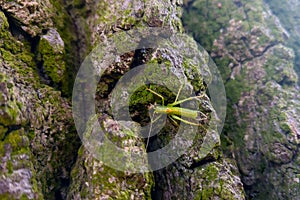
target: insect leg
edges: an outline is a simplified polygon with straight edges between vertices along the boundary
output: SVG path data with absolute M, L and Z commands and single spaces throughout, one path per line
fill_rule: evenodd
M 201 98 L 205 96 L 205 94 L 202 94 L 202 95 L 190 97 L 179 101 L 175 101 L 175 102 L 167 105 L 172 106 L 174 106 L 182 103 L 188 101 L 195 99 L 199 100 L 197 99 Z
M 147 90 L 154 94 L 162 99 L 162 104 L 164 107 L 164 97 L 156 92 L 152 90 L 149 88 L 147 88 Z
M 159 119 L 162 115 L 161 113 L 157 118 L 152 121 L 151 119 L 151 121 L 150 128 L 147 140 L 146 147 L 146 151 L 149 144 L 149 141 L 152 129 L 152 127 L 153 123 Z M 154 117 L 154 112 L 153 115 L 152 117 Z
M 185 123 L 188 124 L 196 126 L 200 126 L 203 127 L 203 125 L 202 124 L 198 124 L 191 122 L 190 122 L 179 117 L 175 115 L 171 115 L 172 118 L 176 119 Z
M 170 117 L 169 115 L 169 119 L 177 126 L 179 126 L 179 124 L 172 118 L 172 114 Z
M 158 120 L 163 114 L 160 114 L 157 118 L 150 122 L 152 123 L 152 124 Z M 154 115 L 153 114 L 153 116 L 154 116 Z
M 146 145 L 146 150 L 147 150 L 149 143 L 149 141 L 152 129 L 152 123 L 151 123 L 149 132 Z
M 200 121 L 207 120 L 208 119 L 207 114 L 206 116 L 203 112 L 199 111 L 198 112 L 199 114 L 197 118 L 196 119 Z
M 177 102 L 179 95 L 182 89 L 183 85 L 181 85 L 178 91 L 175 101 L 173 103 Z

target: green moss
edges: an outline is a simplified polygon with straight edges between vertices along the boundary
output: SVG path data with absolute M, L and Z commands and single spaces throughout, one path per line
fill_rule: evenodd
M 12 148 L 12 150 L 15 154 L 16 153 L 20 151 L 28 151 L 29 143 L 29 142 L 25 135 L 24 137 L 24 132 L 20 130 L 16 130 L 9 133 L 5 141 L 8 145 L 9 143 Z
M 205 90 L 205 87 L 203 83 L 203 77 L 201 71 L 198 66 L 191 64 L 190 60 L 189 59 L 185 59 L 183 62 L 182 66 L 184 69 L 186 74 L 188 74 L 192 77 L 190 78 L 188 75 L 188 80 L 191 84 L 193 86 L 193 90 L 196 91 L 201 91 Z M 186 42 L 188 42 L 187 40 Z
M 27 52 L 23 52 L 19 54 L 18 57 L 19 59 L 30 66 L 34 65 L 33 64 L 33 54 Z
M 227 136 L 227 138 L 230 142 L 227 141 L 227 143 L 231 144 L 231 142 L 233 143 L 235 148 L 243 147 L 245 146 L 244 135 L 246 131 L 247 125 L 248 124 L 244 123 L 236 124 L 237 119 L 236 118 L 236 112 L 235 108 L 231 105 L 228 105 L 226 115 L 226 123 L 224 124 L 223 133 L 223 134 Z M 227 148 L 223 149 L 226 150 L 226 149 Z M 223 145 L 223 140 L 222 143 Z
M 227 82 L 225 86 L 226 92 L 227 97 L 229 98 L 232 104 L 237 104 L 240 99 L 243 92 L 249 91 L 250 89 L 242 78 L 243 77 L 238 77 L 235 79 L 231 80 Z
M 12 35 L 10 34 L 9 25 L 6 18 L 4 14 L 0 11 L 0 21 L 1 25 L 0 30 L 0 38 L 3 39 L 1 40 L 6 42 L 0 42 L 0 51 L 3 47 L 3 49 L 12 53 L 12 54 L 16 54 L 21 52 L 22 48 L 22 44 L 20 42 L 16 41 L 15 42 L 13 38 L 12 40 Z
M 120 26 L 121 27 L 125 29 L 128 29 L 130 27 L 136 26 L 136 25 L 139 21 L 137 18 L 129 15 L 127 17 L 125 14 L 124 18 L 123 18 L 121 23 Z
M 81 157 L 82 156 L 84 151 L 84 147 L 82 146 L 81 146 L 78 151 L 78 156 Z
M 286 140 L 284 136 L 280 133 L 275 131 L 263 131 L 262 130 L 261 135 L 265 144 L 270 144 L 278 142 L 283 144 L 286 143 Z
M 211 184 L 209 183 L 216 181 L 214 180 L 218 180 L 218 175 L 219 173 L 217 167 L 213 165 L 207 165 L 209 166 L 205 167 L 203 174 L 205 174 L 205 182 L 201 192 L 196 199 L 210 199 L 214 197 L 214 196 L 220 192 L 221 191 L 216 191 L 216 188 L 214 187 L 207 187 Z
M 65 69 L 64 56 L 63 52 L 57 52 L 57 50 L 52 47 L 46 39 L 42 38 L 41 39 L 38 46 L 38 53 L 39 51 L 38 61 L 42 64 L 42 68 L 45 74 L 51 78 L 55 85 L 59 84 L 62 80 Z
M 8 128 L 1 125 L 0 126 L 0 139 L 1 141 L 4 137 L 6 132 L 7 132 Z
M 102 195 L 109 194 L 111 199 L 130 199 L 132 194 L 136 193 L 136 189 L 145 194 L 149 199 L 151 191 L 151 187 L 153 183 L 153 175 L 145 173 L 143 174 L 134 174 L 129 176 L 125 173 L 111 168 L 104 165 L 100 162 L 92 159 L 88 159 L 83 161 L 82 166 L 78 166 L 74 167 L 71 174 L 73 181 L 77 181 L 81 182 L 82 180 L 80 177 L 82 173 L 82 169 L 84 168 L 87 174 L 92 174 L 92 176 L 89 176 L 88 182 L 89 186 L 83 185 L 73 185 L 77 188 L 81 187 L 80 192 L 81 198 L 90 198 L 90 188 L 95 188 L 93 189 L 100 188 Z M 83 160 L 86 156 L 86 152 L 82 146 L 78 152 L 78 160 Z M 106 134 L 110 141 L 115 142 L 120 141 L 120 137 L 116 138 L 113 135 L 115 134 Z M 105 149 L 108 156 L 110 155 L 119 156 L 114 153 L 116 152 L 108 152 L 111 148 L 102 147 Z M 85 133 L 85 137 L 88 138 L 91 131 L 93 130 L 89 127 Z M 89 122 L 93 125 L 93 120 L 97 120 L 99 118 L 96 116 Z M 120 127 L 120 132 L 124 132 L 126 134 L 127 132 Z M 131 136 L 126 136 L 121 138 L 126 140 Z M 124 159 L 121 155 L 118 159 Z M 130 131 L 136 127 L 134 126 Z M 103 125 L 104 127 L 107 125 Z M 140 126 L 136 126 L 137 128 Z M 146 185 L 145 187 L 144 181 Z
M 146 90 L 148 87 L 146 86 L 144 86 L 140 88 L 133 93 L 130 98 L 129 107 L 140 104 L 142 104 L 146 105 L 152 102 L 154 102 L 155 96 L 153 94 Z M 161 104 L 161 99 L 159 101 Z M 156 89 L 159 87 L 155 87 Z
M 30 163 L 30 167 L 32 172 L 31 183 L 33 191 L 39 198 L 39 199 L 43 199 L 43 195 L 41 191 L 41 189 L 38 184 L 37 178 L 36 171 L 34 168 L 32 163 Z
M 263 9 L 262 1 L 254 1 L 250 3 L 245 3 L 244 6 L 244 10 L 247 15 L 247 22 L 251 24 L 252 27 L 255 23 L 263 23 L 263 18 L 264 20 L 262 13 L 263 12 L 262 7 Z
M 62 59 L 65 63 L 65 70 L 61 78 L 62 79 L 62 83 L 61 89 L 64 95 L 71 96 L 75 78 L 78 68 L 83 60 L 86 53 L 92 49 L 90 39 L 91 35 L 89 27 L 85 19 L 89 13 L 84 6 L 83 1 L 78 0 L 74 5 L 72 1 L 72 6 L 62 0 L 50 0 L 55 10 L 53 17 L 53 21 L 61 37 L 64 42 L 65 48 L 64 47 L 65 53 Z M 81 32 L 80 30 L 76 30 L 76 27 L 79 27 L 83 29 L 83 34 L 80 35 L 80 39 L 75 33 Z M 86 49 L 81 46 L 77 43 L 82 41 L 86 45 Z M 81 24 L 79 25 L 75 27 L 74 24 Z M 76 16 L 76 18 L 72 18 L 72 16 Z M 83 18 L 78 18 L 79 15 Z
M 2 56 L 5 61 L 14 61 L 15 59 L 15 57 L 11 52 L 7 51 L 3 50 L 5 49 L 0 49 L 1 53 Z
M 29 199 L 26 194 L 23 194 L 20 198 L 20 200 L 29 200 Z
M 20 113 L 19 113 L 23 106 L 19 101 L 18 103 L 14 97 L 5 102 L 5 106 L 1 106 L 0 109 L 3 111 L 0 117 L 0 122 L 2 130 L 0 130 L 0 135 L 1 139 L 0 144 L 0 155 L 3 156 L 6 154 L 10 153 L 11 159 L 7 161 L 7 168 L 8 174 L 13 173 L 15 166 L 17 169 L 22 168 L 27 168 L 32 172 L 32 176 L 31 180 L 35 194 L 39 194 L 39 197 L 43 197 L 42 196 L 37 185 L 35 170 L 31 163 L 32 161 L 31 153 L 29 147 L 29 141 L 24 130 L 23 129 L 15 130 L 20 126 L 25 127 L 27 121 L 19 117 Z M 19 81 L 34 90 L 35 89 L 40 88 L 39 78 L 37 73 L 36 64 L 34 60 L 34 56 L 31 52 L 31 43 L 24 41 L 20 42 L 11 35 L 7 21 L 2 12 L 0 12 L 0 52 L 5 66 L 9 66 Z M 1 82 L 5 83 L 10 97 L 10 93 L 14 95 L 14 83 L 10 80 L 12 77 L 7 78 L 5 75 L 1 74 Z M 14 199 L 10 195 L 1 194 L 0 199 Z M 20 159 L 20 156 L 25 154 L 29 156 L 30 160 L 24 159 Z M 29 135 L 32 134 L 30 139 L 33 139 L 34 135 L 32 130 Z M 20 199 L 28 199 L 25 194 Z M 14 131 L 7 132 L 9 128 Z M 3 132 L 7 133 L 4 138 Z
M 146 180 L 149 185 L 145 188 L 144 193 L 149 195 L 151 191 L 150 192 L 151 187 L 151 183 L 149 174 L 146 173 L 142 175 L 138 175 L 130 177 L 126 176 L 123 172 L 120 172 L 104 166 L 103 172 L 106 172 L 104 173 L 98 173 L 93 176 L 93 180 L 92 181 L 93 185 L 99 185 L 103 186 L 105 191 L 111 193 L 110 197 L 112 198 L 110 199 L 130 199 L 132 194 L 134 193 L 136 189 L 141 189 L 139 183 L 139 181 L 144 181 Z M 127 184 L 126 185 L 127 189 L 125 191 L 119 183 Z M 112 180 L 114 181 L 110 181 L 110 179 Z
M 13 86 L 13 84 L 8 82 L 6 85 L 8 89 L 11 89 Z
M 0 155 L 2 158 L 5 154 L 5 143 L 4 142 L 0 142 Z
M 281 122 L 280 124 L 280 128 L 281 128 L 283 132 L 287 134 L 287 133 L 291 132 L 291 128 L 290 128 L 289 124 L 288 124 L 285 122 Z
M 293 61 L 294 57 L 290 54 L 290 50 L 282 46 L 277 46 L 274 50 L 274 56 L 273 54 L 269 56 L 265 65 L 265 68 L 267 75 L 264 80 L 265 82 L 274 80 L 278 83 L 282 85 L 288 85 L 297 83 L 297 77 L 294 72 L 293 67 Z
M 4 17 L 4 19 L 2 18 L 5 21 L 2 24 L 0 32 L 0 36 L 1 40 L 0 45 L 0 53 L 2 56 L 5 62 L 8 64 L 19 73 L 25 76 L 24 81 L 26 78 L 30 79 L 30 76 L 28 76 L 36 70 L 35 65 L 33 58 L 33 54 L 31 52 L 31 45 L 30 43 L 25 41 L 21 43 L 21 42 L 17 40 L 11 35 L 7 21 L 5 17 L 1 11 L 0 14 L 0 21 L 1 21 L 1 17 Z M 33 68 L 32 69 L 28 68 L 28 66 Z M 38 77 L 37 75 L 35 78 Z
M 11 161 L 12 160 L 8 160 L 7 162 L 7 166 L 6 167 L 8 171 L 9 174 L 12 174 L 13 172 L 13 165 Z
M 3 12 L 0 12 L 0 21 L 1 29 L 0 33 L 3 33 L 3 30 L 5 30 L 9 28 L 9 24 L 5 15 Z
M 16 119 L 18 112 L 19 111 L 15 110 L 15 107 L 14 106 L 12 107 L 7 106 L 3 107 L 4 106 L 0 107 L 3 111 L 3 112 L 0 118 L 0 124 L 3 124 L 5 126 L 15 125 L 16 123 Z
M 29 130 L 28 134 L 27 135 L 30 142 L 32 139 L 34 139 L 35 135 L 35 132 L 33 130 Z
M 229 66 L 229 64 L 230 64 L 232 60 L 227 56 L 225 56 L 221 58 L 217 58 L 214 60 L 216 64 L 217 65 L 223 80 L 226 80 L 229 76 L 230 78 L 231 70 Z
M 4 193 L 0 194 L 0 199 L 3 200 L 11 200 L 15 199 L 11 194 L 7 193 Z
M 209 51 L 212 49 L 214 39 L 219 37 L 220 33 L 220 30 L 228 25 L 229 21 L 232 17 L 231 15 L 232 9 L 236 5 L 231 1 L 222 1 L 222 8 L 219 9 L 217 6 L 218 2 L 214 1 L 195 1 L 188 9 L 184 10 L 183 15 L 183 23 L 187 31 L 192 33 L 195 39 Z
M 265 35 L 261 35 L 258 40 L 259 44 L 261 45 L 265 45 L 269 43 L 270 43 L 270 38 L 269 37 Z

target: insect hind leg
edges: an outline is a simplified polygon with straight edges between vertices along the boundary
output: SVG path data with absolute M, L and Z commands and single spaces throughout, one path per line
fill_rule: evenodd
M 157 96 L 161 98 L 162 100 L 162 104 L 164 107 L 164 97 L 156 92 L 152 90 L 149 88 L 145 89 Z
M 155 113 L 154 111 L 152 117 L 150 116 L 151 121 L 150 124 L 151 122 L 149 132 L 148 134 L 146 146 L 146 150 L 147 150 L 149 143 L 150 138 L 152 130 L 153 124 L 154 123 L 161 118 L 162 114 L 161 114 L 156 118 L 153 120 L 152 120 L 154 117 Z
M 176 98 L 174 102 L 173 103 L 173 104 L 177 102 L 178 98 L 183 87 L 183 85 L 181 85 L 176 96 Z
M 183 119 L 175 115 L 171 115 L 171 117 L 175 119 L 183 122 L 190 125 L 199 126 L 203 127 L 203 125 L 201 124 L 194 123 Z

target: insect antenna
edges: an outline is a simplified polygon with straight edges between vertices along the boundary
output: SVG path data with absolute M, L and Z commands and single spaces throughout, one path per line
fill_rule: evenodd
M 155 112 L 153 112 L 152 117 L 150 115 L 150 126 L 148 136 L 147 138 L 146 149 L 147 150 L 149 143 L 151 133 L 152 129 L 152 124 L 153 126 L 154 121 L 156 121 L 156 119 L 152 121 L 152 120 L 154 117 Z
M 197 116 L 196 120 L 200 121 L 204 121 L 208 119 L 208 116 L 202 112 L 200 111 L 197 112 Z
M 155 122 L 163 115 L 161 113 L 155 120 L 154 118 L 155 113 L 153 110 L 152 118 L 150 115 L 150 126 L 148 136 L 147 138 L 146 149 L 147 150 L 149 143 L 152 130 L 153 124 Z M 154 120 L 152 120 L 153 118 Z

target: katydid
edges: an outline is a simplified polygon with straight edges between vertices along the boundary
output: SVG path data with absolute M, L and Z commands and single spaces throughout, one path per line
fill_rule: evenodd
M 176 121 L 174 120 L 178 120 L 190 125 L 198 126 L 202 126 L 202 124 L 197 124 L 181 118 L 179 116 L 197 120 L 203 120 L 207 119 L 207 116 L 203 113 L 201 111 L 188 109 L 188 108 L 175 107 L 175 106 L 187 101 L 198 99 L 204 96 L 205 94 L 200 95 L 191 97 L 181 100 L 177 101 L 182 88 L 182 86 L 181 85 L 177 94 L 176 98 L 174 102 L 170 104 L 167 104 L 167 106 L 164 105 L 164 97 L 156 92 L 152 90 L 149 88 L 147 88 L 148 91 L 161 98 L 162 100 L 162 105 L 154 105 L 154 113 L 156 113 L 161 114 L 155 120 L 151 121 L 152 124 L 151 124 L 147 141 L 146 148 L 147 149 L 149 143 L 149 139 L 151 134 L 152 125 L 155 121 L 160 118 L 162 114 L 166 114 L 167 114 L 170 119 L 177 125 L 178 125 Z M 204 117 L 200 119 L 199 118 L 199 114 Z

